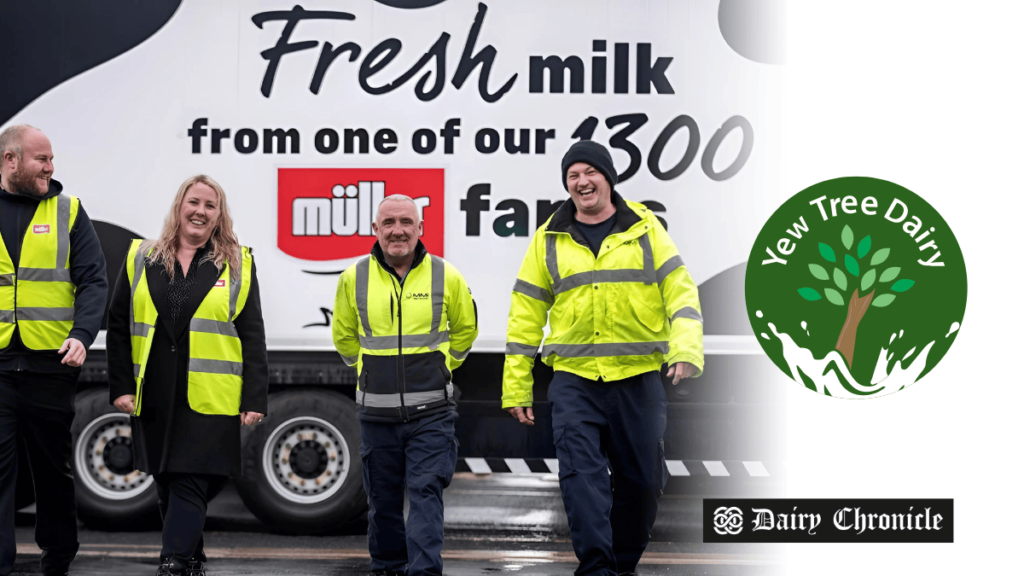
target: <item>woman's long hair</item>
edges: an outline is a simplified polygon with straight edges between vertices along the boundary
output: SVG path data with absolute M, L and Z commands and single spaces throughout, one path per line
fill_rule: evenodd
M 223 188 L 208 175 L 197 175 L 187 179 L 180 187 L 165 221 L 160 237 L 154 242 L 148 242 L 142 248 L 147 251 L 150 244 L 154 249 L 149 261 L 163 264 L 169 277 L 173 279 L 177 252 L 180 246 L 179 238 L 181 226 L 180 221 L 180 210 L 188 190 L 197 183 L 205 184 L 216 192 L 220 214 L 210 238 L 211 249 L 200 262 L 212 261 L 221 271 L 225 262 L 229 264 L 232 279 L 239 279 L 241 272 L 241 261 L 239 241 L 233 230 L 233 224 Z

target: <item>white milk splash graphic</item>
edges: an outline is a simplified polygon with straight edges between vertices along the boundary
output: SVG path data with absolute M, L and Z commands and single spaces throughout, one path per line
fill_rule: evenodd
M 886 369 L 893 356 L 889 351 L 896 340 L 903 337 L 904 331 L 892 334 L 887 349 L 881 347 L 870 384 L 862 385 L 853 378 L 841 354 L 834 350 L 817 360 L 812 352 L 798 345 L 790 335 L 779 331 L 771 321 L 767 326 L 782 344 L 784 357 L 795 380 L 803 384 L 802 374 L 813 383 L 817 392 L 843 398 L 861 398 L 877 396 L 897 391 L 912 384 L 919 378 L 927 363 L 927 357 L 936 341 L 929 342 L 907 368 L 902 365 L 916 351 L 915 346 L 899 361 L 894 364 L 891 372 Z M 950 336 L 960 328 L 959 322 L 953 322 L 946 337 Z M 757 318 L 763 318 L 763 312 L 757 311 Z M 760 335 L 767 340 L 771 339 L 766 333 Z M 849 391 L 842 381 L 855 391 Z M 800 325 L 806 332 L 806 324 Z

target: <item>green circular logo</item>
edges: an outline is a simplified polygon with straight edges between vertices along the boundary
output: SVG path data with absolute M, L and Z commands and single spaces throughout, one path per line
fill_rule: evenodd
M 926 201 L 907 189 L 887 181 L 862 176 L 828 180 L 805 189 L 784 203 L 761 229 L 747 263 L 745 289 L 748 316 L 763 350 L 782 371 L 809 389 L 829 396 L 849 398 L 876 397 L 906 388 L 928 373 L 948 351 L 963 321 L 967 295 L 966 269 L 960 248 L 948 224 Z

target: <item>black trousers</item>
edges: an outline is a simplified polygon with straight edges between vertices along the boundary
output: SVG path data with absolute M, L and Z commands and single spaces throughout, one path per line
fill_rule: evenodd
M 0 576 L 8 574 L 12 569 L 16 553 L 14 517 L 16 509 L 15 494 L 18 472 L 18 451 L 23 449 L 31 469 L 37 507 L 35 541 L 42 551 L 41 566 L 43 574 L 58 573 L 62 575 L 78 551 L 75 486 L 71 465 L 72 444 L 71 425 L 74 418 L 74 397 L 78 373 L 36 373 L 21 371 L 0 371 Z
M 203 538 L 202 533 L 206 518 L 208 502 L 211 494 L 219 491 L 227 480 L 227 476 L 173 473 L 164 472 L 153 476 L 157 486 L 160 511 L 163 523 L 161 561 L 170 563 L 175 571 L 184 569 L 189 559 L 195 557 L 204 563 L 206 559 L 203 549 Z

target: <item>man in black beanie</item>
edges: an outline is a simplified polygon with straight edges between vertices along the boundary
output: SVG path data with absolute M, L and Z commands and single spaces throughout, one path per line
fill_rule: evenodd
M 699 376 L 703 366 L 702 321 L 697 291 L 673 242 L 653 213 L 641 204 L 624 200 L 614 189 L 618 177 L 607 148 L 586 139 L 572 145 L 561 161 L 563 183 L 573 202 L 565 202 L 535 234 L 513 288 L 503 382 L 503 407 L 523 424 L 534 425 L 532 368 L 549 320 L 551 330 L 545 341 L 541 359 L 555 370 L 548 391 L 561 490 L 579 566 L 575 574 L 632 575 L 647 544 L 657 511 L 657 501 L 667 477 L 662 440 L 666 424 L 667 400 L 659 372 L 663 363 L 669 363 L 668 375 L 674 385 L 682 378 Z

